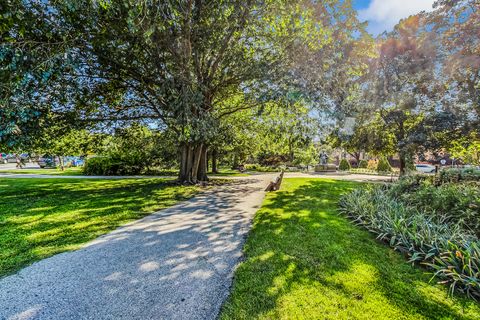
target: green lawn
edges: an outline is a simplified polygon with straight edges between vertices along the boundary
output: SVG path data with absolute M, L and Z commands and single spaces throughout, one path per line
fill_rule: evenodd
M 2 173 L 17 174 L 28 174 L 51 175 L 60 175 L 73 176 L 82 175 L 82 168 L 80 167 L 65 168 L 64 172 L 63 170 L 53 168 L 51 169 L 6 169 L 2 170 L 0 166 L 0 174 Z
M 0 165 L 0 179 L 2 173 L 15 174 L 27 174 L 50 175 L 79 176 L 84 174 L 82 172 L 82 167 L 78 167 L 66 168 L 63 172 L 59 169 L 8 169 L 1 169 Z M 237 170 L 227 169 L 220 169 L 220 172 L 215 174 L 211 173 L 208 174 L 209 177 L 218 177 L 241 176 L 250 176 L 246 173 L 242 173 Z M 177 176 L 179 171 L 173 170 L 152 170 L 144 175 L 159 176 Z
M 195 194 L 199 188 L 192 186 L 186 187 L 172 184 L 171 180 L 159 179 L 88 180 L 84 179 L 18 179 L 0 179 L 0 277 L 16 271 L 30 263 L 64 251 L 76 249 L 82 244 L 99 236 L 131 220 L 140 218 L 157 210 L 170 206 Z
M 223 307 L 220 319 L 480 319 L 480 305 L 464 298 L 448 296 L 446 287 L 429 282 L 430 277 L 423 268 L 413 267 L 399 254 L 375 240 L 374 236 L 358 227 L 336 213 L 337 203 L 341 194 L 360 185 L 353 182 L 317 179 L 285 179 L 281 191 L 268 194 L 262 207 L 256 215 L 253 228 L 249 235 L 245 248 L 246 259 L 237 269 L 231 295 Z

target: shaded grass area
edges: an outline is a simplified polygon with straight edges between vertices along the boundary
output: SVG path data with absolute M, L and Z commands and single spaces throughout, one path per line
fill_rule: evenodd
M 257 213 L 245 247 L 245 260 L 237 269 L 231 295 L 223 307 L 220 319 L 480 319 L 480 305 L 462 297 L 449 297 L 444 286 L 429 283 L 430 276 L 426 274 L 424 269 L 413 267 L 399 254 L 376 240 L 373 235 L 358 227 L 337 213 L 337 203 L 342 194 L 362 185 L 355 182 L 303 178 L 299 179 L 285 179 L 281 191 L 268 194 L 261 209 Z
M 130 179 L 114 180 L 56 179 L 10 179 L 0 179 L 0 277 L 16 271 L 30 263 L 64 251 L 76 249 L 82 244 L 110 231 L 123 224 L 169 206 L 193 196 L 199 189 L 194 186 L 179 186 L 166 179 Z
M 34 168 L 28 169 L 0 169 L 0 179 L 2 173 L 9 174 L 29 174 L 48 175 L 71 176 L 79 176 L 83 175 L 82 167 L 67 168 L 63 171 L 54 168 L 50 169 L 38 169 Z M 237 170 L 229 169 L 225 169 L 221 168 L 218 173 L 208 173 L 208 176 L 211 177 L 246 176 L 250 175 L 247 173 L 242 173 Z M 162 169 L 160 170 L 153 169 L 146 172 L 142 175 L 153 176 L 171 176 L 173 177 L 178 176 L 178 170 L 171 169 L 171 170 Z
M 63 171 L 59 169 L 54 168 L 50 169 L 45 169 L 37 168 L 39 169 L 34 168 L 30 169 L 1 169 L 1 166 L 0 169 L 0 174 L 2 173 L 15 174 L 28 174 L 51 175 L 58 175 L 73 176 L 82 175 L 82 168 L 80 167 L 67 168 Z

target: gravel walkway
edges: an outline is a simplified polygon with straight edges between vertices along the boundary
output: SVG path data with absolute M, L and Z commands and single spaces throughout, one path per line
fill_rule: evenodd
M 80 250 L 59 254 L 43 260 L 23 269 L 17 274 L 0 279 L 0 319 L 204 319 L 214 319 L 228 294 L 234 270 L 241 257 L 243 243 L 250 226 L 252 217 L 261 204 L 264 194 L 263 190 L 273 175 L 260 175 L 239 180 L 233 185 L 220 187 L 175 206 L 158 212 L 120 228 L 88 244 Z

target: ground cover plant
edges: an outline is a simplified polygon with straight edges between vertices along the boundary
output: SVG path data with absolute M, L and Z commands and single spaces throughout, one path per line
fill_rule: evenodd
M 416 319 L 478 319 L 480 315 L 480 305 L 471 300 L 454 295 L 450 297 L 443 286 L 429 282 L 430 277 L 420 268 L 408 264 L 402 255 L 390 249 L 365 230 L 356 226 L 344 216 L 338 214 L 338 201 L 342 195 L 364 185 L 353 182 L 322 179 L 295 179 L 285 178 L 280 191 L 268 194 L 261 208 L 256 214 L 253 227 L 245 246 L 245 260 L 237 269 L 231 295 L 223 307 L 220 319 Z
M 61 178 L 57 179 L 0 179 L 0 277 L 16 271 L 30 263 L 64 251 L 76 249 L 84 243 L 110 231 L 127 222 L 139 218 L 193 196 L 199 189 L 194 186 L 179 186 L 166 179 L 141 179 L 93 180 Z
M 459 291 L 476 300 L 480 300 L 480 183 L 473 181 L 451 182 L 431 176 L 408 176 L 389 186 L 378 185 L 355 190 L 342 198 L 340 202 L 340 211 L 355 223 L 364 227 L 376 235 L 378 239 L 385 241 L 393 248 L 406 254 L 410 262 L 422 264 L 442 283 L 448 284 L 450 292 Z

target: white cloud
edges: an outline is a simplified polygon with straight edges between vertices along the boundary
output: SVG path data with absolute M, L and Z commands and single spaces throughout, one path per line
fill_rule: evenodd
M 359 10 L 359 18 L 362 20 L 369 20 L 369 30 L 371 33 L 378 34 L 386 30 L 389 31 L 398 23 L 400 19 L 404 18 L 422 11 L 431 11 L 434 0 L 372 0 L 368 8 Z

